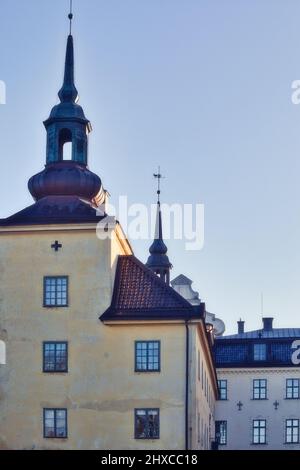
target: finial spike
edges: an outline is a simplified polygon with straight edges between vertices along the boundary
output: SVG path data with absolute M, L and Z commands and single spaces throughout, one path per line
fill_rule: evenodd
M 72 29 L 73 13 L 73 0 L 70 0 L 70 11 L 68 15 L 68 17 L 70 21 L 70 35 L 72 35 Z
M 159 181 L 163 178 L 164 178 L 160 172 L 160 165 L 158 168 L 158 172 L 157 174 L 153 174 L 154 178 L 158 179 L 157 180 L 157 192 L 158 200 L 158 204 L 160 204 L 160 200 L 161 188 L 161 181 Z

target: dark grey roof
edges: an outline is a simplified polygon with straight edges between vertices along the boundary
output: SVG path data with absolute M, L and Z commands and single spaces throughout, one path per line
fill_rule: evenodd
M 300 328 L 277 328 L 279 329 L 274 329 L 267 331 L 262 329 L 246 332 L 239 334 L 230 335 L 224 336 L 220 336 L 217 340 L 247 339 L 276 338 L 300 338 Z
M 97 213 L 97 209 L 90 203 L 76 196 L 49 196 L 41 199 L 34 204 L 11 216 L 6 219 L 0 219 L 0 226 L 8 227 L 7 226 L 46 224 L 84 223 L 97 223 L 104 217 Z

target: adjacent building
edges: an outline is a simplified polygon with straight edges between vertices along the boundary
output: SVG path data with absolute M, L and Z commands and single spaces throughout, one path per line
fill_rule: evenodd
M 300 329 L 273 328 L 273 318 L 263 318 L 263 327 L 255 331 L 244 332 L 244 321 L 238 321 L 238 334 L 216 338 L 214 349 L 219 388 L 219 400 L 216 407 L 216 440 L 219 444 L 219 449 L 227 450 L 282 449 L 288 449 L 299 450 L 300 414 L 299 402 L 300 398 L 300 374 L 298 349 L 300 345 Z

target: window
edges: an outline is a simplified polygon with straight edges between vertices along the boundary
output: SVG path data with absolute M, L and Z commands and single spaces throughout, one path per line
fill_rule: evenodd
M 200 419 L 200 414 L 198 411 L 197 420 L 197 430 L 198 440 L 198 444 L 200 444 L 201 434 Z
M 68 277 L 65 276 L 61 277 L 44 277 L 44 307 L 64 307 L 68 306 Z
M 253 420 L 253 444 L 266 444 L 266 420 L 262 419 L 258 419 L 260 420 Z
M 203 376 L 204 374 L 203 365 L 203 361 L 201 361 L 202 366 L 201 369 L 201 379 L 202 391 L 203 389 L 204 380 Z
M 43 372 L 68 372 L 68 344 L 65 342 L 44 342 L 43 347 Z
M 67 409 L 44 409 L 44 438 L 67 438 Z
M 70 129 L 61 129 L 59 135 L 59 160 L 72 160 L 72 133 Z
M 227 380 L 218 380 L 219 396 L 219 400 L 227 400 Z
M 258 343 L 260 344 L 254 344 L 253 353 L 254 362 L 255 361 L 265 361 L 266 359 L 266 344 Z
M 267 380 L 263 379 L 257 379 L 253 380 L 253 398 L 254 400 L 258 400 L 267 399 Z
M 299 443 L 299 419 L 287 419 L 286 422 L 285 442 L 288 443 Z
M 63 146 L 63 160 L 72 160 L 72 142 L 66 142 Z
M 136 341 L 135 346 L 135 371 L 140 372 L 160 372 L 160 341 Z
M 159 439 L 159 409 L 135 409 L 135 439 Z
M 227 443 L 227 421 L 216 421 L 215 425 L 216 433 L 216 441 L 217 441 L 219 445 L 226 445 Z
M 286 382 L 286 399 L 298 399 L 300 398 L 299 393 L 299 379 L 287 379 Z
M 200 356 L 200 352 L 198 349 L 198 381 L 200 381 L 201 377 L 201 367 Z

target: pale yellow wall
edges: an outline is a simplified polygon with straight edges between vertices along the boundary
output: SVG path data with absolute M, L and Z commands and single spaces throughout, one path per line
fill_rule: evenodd
M 191 410 L 190 415 L 191 424 L 190 431 L 190 444 L 192 449 L 206 450 L 211 448 L 211 442 L 214 438 L 214 418 L 216 394 L 213 375 L 209 367 L 209 363 L 207 359 L 207 346 L 200 334 L 201 330 L 199 325 L 194 324 L 190 326 L 191 336 L 191 345 L 190 352 L 193 366 L 191 370 L 191 389 L 190 393 L 191 399 Z M 198 361 L 200 357 L 200 377 L 198 370 Z M 204 385 L 206 381 L 207 386 Z
M 117 241 L 113 247 L 109 240 L 97 240 L 94 231 L 62 231 L 58 230 L 50 232 L 37 231 L 32 233 L 0 234 L 0 339 L 6 340 L 7 352 L 7 365 L 0 368 L 0 448 L 27 449 L 164 449 L 184 449 L 185 362 L 185 325 L 111 326 L 103 325 L 98 318 L 110 304 L 114 279 L 115 257 L 124 251 Z M 162 373 L 140 374 L 134 373 L 134 342 L 138 339 L 161 339 L 162 363 Z M 160 407 L 161 437 L 158 441 L 134 441 L 134 407 Z M 43 374 L 42 369 L 42 341 L 69 341 L 69 372 L 65 374 Z M 44 275 L 69 275 L 69 308 L 43 308 L 43 279 Z M 68 439 L 43 439 L 42 413 L 43 407 L 68 408 Z M 64 246 L 57 254 L 49 246 L 58 239 Z

